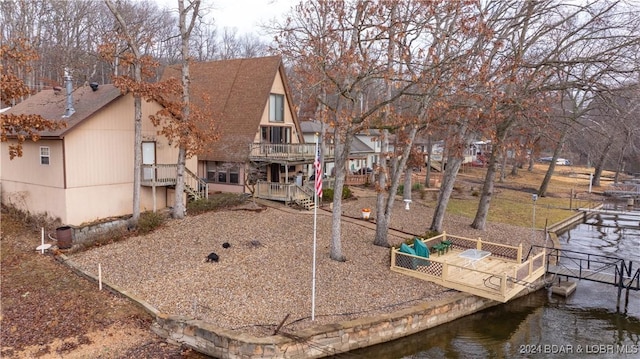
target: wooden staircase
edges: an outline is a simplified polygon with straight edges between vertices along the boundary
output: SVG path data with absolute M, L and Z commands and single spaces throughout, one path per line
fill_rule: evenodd
M 294 203 L 295 203 L 303 208 L 307 210 L 313 210 L 315 207 L 314 198 L 313 196 L 305 195 L 304 196 L 300 195 L 298 197 L 294 199 Z
M 189 200 L 207 199 L 208 197 L 207 183 L 187 168 L 185 166 L 185 191 L 187 194 Z
M 143 165 L 143 178 L 141 184 L 143 186 L 154 186 L 175 188 L 177 180 L 177 164 L 154 164 L 152 165 Z M 188 200 L 196 200 L 208 198 L 208 193 L 207 182 L 185 167 L 184 180 L 184 190 L 187 195 Z

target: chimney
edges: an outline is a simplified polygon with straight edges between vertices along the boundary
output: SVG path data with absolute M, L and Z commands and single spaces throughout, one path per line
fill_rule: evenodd
M 62 118 L 67 118 L 74 114 L 75 113 L 75 109 L 73 107 L 73 103 L 72 92 L 73 88 L 72 79 L 70 72 L 68 68 L 65 68 L 65 74 L 64 78 L 65 82 L 67 96 L 66 109 L 65 113 Z
M 91 88 L 94 92 L 98 90 L 98 88 L 99 84 L 96 82 L 92 82 L 89 84 Z

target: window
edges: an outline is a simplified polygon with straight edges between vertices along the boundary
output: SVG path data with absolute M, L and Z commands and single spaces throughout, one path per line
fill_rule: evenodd
M 50 163 L 50 148 L 48 147 L 43 147 L 45 146 L 41 147 L 40 148 L 40 163 L 43 165 L 49 165 Z
M 284 122 L 284 95 L 274 94 L 270 94 L 269 111 L 269 122 Z
M 261 128 L 261 135 L 263 143 L 282 144 L 287 144 L 291 143 L 291 128 L 289 127 L 265 126 Z
M 207 175 L 206 177 L 208 182 L 216 182 L 216 173 L 215 168 L 216 170 L 215 163 L 216 162 L 209 162 L 208 160 L 207 165 Z
M 231 184 L 239 184 L 239 165 L 231 163 L 208 161 L 207 164 L 207 178 L 208 182 L 214 183 Z
M 239 168 L 238 166 L 234 166 L 229 169 L 229 182 L 233 184 L 239 184 Z

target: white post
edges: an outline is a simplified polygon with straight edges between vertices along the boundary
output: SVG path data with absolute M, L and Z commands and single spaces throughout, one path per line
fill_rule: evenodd
M 152 166 L 152 172 L 153 170 L 152 177 L 152 187 L 153 207 L 153 213 L 156 213 L 157 209 L 156 189 L 156 171 L 157 171 L 155 163 Z
M 98 267 L 98 273 L 99 287 L 100 292 L 102 289 L 102 276 L 101 265 L 99 262 Z
M 44 254 L 45 247 L 44 244 L 44 227 L 42 227 L 41 232 L 41 254 Z
M 316 261 L 317 234 L 316 232 L 317 228 L 317 216 L 318 198 L 317 191 L 314 184 L 314 201 L 313 242 L 313 253 L 312 276 L 312 296 L 311 300 L 312 304 L 311 313 L 311 320 L 314 321 L 315 319 L 315 303 Z M 318 150 L 318 133 L 315 136 L 315 154 L 314 165 L 315 161 L 319 161 Z M 322 177 L 318 180 L 318 172 L 314 167 L 315 181 L 322 181 Z
M 591 193 L 592 191 L 592 187 L 593 173 L 590 173 L 589 176 L 589 188 L 588 193 Z

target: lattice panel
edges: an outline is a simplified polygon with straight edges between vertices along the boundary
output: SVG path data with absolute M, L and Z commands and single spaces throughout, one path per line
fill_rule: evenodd
M 438 277 L 442 277 L 443 269 L 443 264 L 438 262 L 430 261 L 429 265 L 422 265 L 417 267 L 416 270 L 419 272 Z
M 490 243 L 482 242 L 482 250 L 490 251 L 492 256 L 500 258 L 506 258 L 516 260 L 518 253 L 518 248 L 513 248 L 496 245 Z

